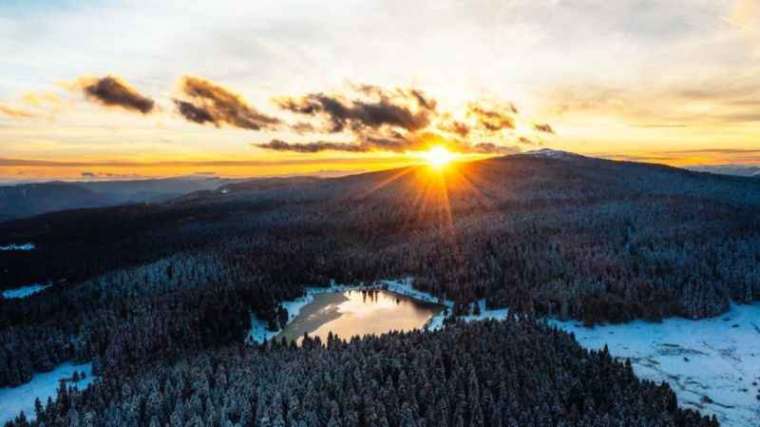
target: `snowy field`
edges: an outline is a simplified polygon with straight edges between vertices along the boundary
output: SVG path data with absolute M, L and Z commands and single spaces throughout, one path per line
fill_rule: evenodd
M 636 321 L 620 325 L 610 325 L 587 328 L 574 321 L 569 322 L 549 321 L 557 327 L 572 333 L 583 347 L 600 350 L 607 343 L 611 355 L 630 359 L 638 377 L 660 382 L 667 381 L 677 394 L 680 406 L 698 409 L 705 414 L 715 414 L 723 426 L 760 426 L 760 304 L 731 306 L 730 311 L 714 318 L 695 320 L 676 318 L 665 319 L 662 323 L 651 323 Z
M 17 387 L 0 388 L 0 425 L 4 425 L 8 421 L 14 418 L 23 410 L 28 420 L 34 418 L 34 406 L 35 398 L 39 398 L 44 405 L 49 397 L 55 398 L 60 380 L 70 380 L 75 372 L 85 372 L 86 378 L 75 384 L 81 390 L 87 387 L 93 380 L 91 363 L 76 365 L 68 362 L 60 365 L 50 372 L 36 374 L 30 382 Z
M 45 289 L 51 285 L 43 285 L 35 284 L 31 285 L 13 289 L 2 291 L 3 297 L 8 299 L 19 298 L 24 298 L 28 297 Z
M 16 244 L 0 245 L 0 251 L 30 251 L 35 249 L 35 245 L 32 243 L 25 243 L 21 244 Z

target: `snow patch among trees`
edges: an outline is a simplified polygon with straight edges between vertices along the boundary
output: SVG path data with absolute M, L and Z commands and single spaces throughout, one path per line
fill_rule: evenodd
M 551 324 L 565 331 L 574 333 L 577 341 L 586 348 L 601 349 L 606 345 L 613 356 L 630 359 L 635 372 L 640 378 L 669 383 L 677 395 L 681 406 L 698 409 L 705 414 L 715 414 L 724 426 L 756 426 L 760 416 L 760 304 L 756 303 L 752 305 L 735 305 L 726 313 L 714 318 L 695 320 L 679 318 L 669 318 L 660 323 L 649 323 L 641 320 L 619 325 L 607 325 L 588 328 L 575 321 L 563 321 L 551 320 Z
M 93 382 L 92 363 L 76 364 L 68 362 L 60 365 L 51 371 L 34 375 L 31 381 L 17 387 L 0 388 L 0 426 L 18 416 L 22 410 L 27 420 L 35 418 L 35 399 L 39 399 L 44 407 L 48 398 L 55 399 L 60 382 L 65 381 L 67 385 L 75 385 L 80 391 L 86 388 Z M 83 372 L 85 376 L 74 383 L 72 379 L 75 372 L 79 374 Z
M 7 299 L 22 298 L 26 298 L 47 288 L 51 285 L 45 285 L 35 284 L 3 291 L 2 292 L 2 296 Z

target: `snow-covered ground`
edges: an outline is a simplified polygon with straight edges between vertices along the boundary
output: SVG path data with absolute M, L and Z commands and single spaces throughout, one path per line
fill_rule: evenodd
M 87 376 L 75 384 L 81 390 L 89 386 L 93 380 L 91 363 L 79 364 L 74 364 L 66 362 L 60 365 L 50 372 L 35 374 L 30 382 L 17 387 L 0 388 L 0 426 L 14 418 L 23 410 L 27 419 L 35 418 L 34 407 L 35 398 L 39 398 L 44 406 L 49 396 L 55 399 L 60 380 L 70 380 L 75 372 L 84 372 Z
M 51 285 L 43 285 L 35 284 L 3 291 L 2 292 L 3 297 L 8 299 L 19 298 L 24 298 L 28 297 L 45 289 Z
M 652 380 L 668 382 L 677 394 L 681 406 L 699 409 L 703 414 L 715 414 L 724 426 L 760 426 L 760 304 L 732 306 L 729 312 L 714 318 L 695 320 L 676 318 L 665 319 L 662 323 L 652 323 L 637 321 L 619 325 L 609 325 L 587 328 L 574 321 L 563 322 L 554 320 L 549 322 L 561 329 L 574 333 L 577 340 L 583 347 L 599 349 L 607 344 L 611 355 L 630 359 L 638 377 Z
M 0 251 L 30 251 L 35 249 L 35 245 L 30 242 L 29 243 L 17 244 L 0 245 Z
M 730 311 L 716 318 L 696 320 L 669 318 L 660 323 L 636 321 L 625 324 L 597 326 L 589 329 L 576 321 L 547 320 L 551 325 L 574 334 L 580 345 L 590 349 L 601 349 L 606 343 L 613 356 L 630 359 L 637 375 L 645 379 L 668 382 L 677 394 L 680 406 L 699 410 L 704 414 L 715 414 L 724 426 L 760 426 L 760 304 L 731 307 Z M 382 281 L 372 286 L 354 286 L 334 285 L 322 288 L 307 288 L 305 296 L 282 304 L 288 311 L 290 321 L 319 293 L 340 292 L 351 289 L 381 288 L 426 302 L 442 304 L 447 308 L 430 319 L 425 327 L 428 331 L 443 328 L 444 320 L 452 314 L 453 301 L 441 300 L 432 295 L 413 288 L 411 279 Z M 478 303 L 480 314 L 459 317 L 465 321 L 492 319 L 506 319 L 508 309 L 486 309 L 484 300 Z M 253 317 L 250 340 L 259 343 L 270 339 L 279 333 L 266 330 L 265 323 Z

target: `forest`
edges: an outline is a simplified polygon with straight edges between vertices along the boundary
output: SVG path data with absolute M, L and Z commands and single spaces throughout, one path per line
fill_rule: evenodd
M 304 286 L 326 286 L 332 281 L 348 284 L 412 276 L 416 288 L 455 301 L 455 314 L 466 314 L 472 302 L 484 298 L 489 307 L 507 307 L 522 315 L 581 319 L 588 324 L 680 316 L 695 318 L 719 315 L 733 302 L 747 303 L 760 299 L 760 180 L 693 172 L 662 166 L 602 160 L 578 156 L 556 159 L 516 155 L 460 164 L 439 172 L 417 167 L 329 179 L 304 178 L 253 180 L 184 196 L 168 202 L 57 212 L 0 224 L 0 245 L 34 243 L 34 251 L 0 251 L 1 288 L 9 289 L 34 283 L 54 285 L 28 299 L 0 299 L 0 386 L 18 385 L 66 360 L 91 361 L 104 383 L 82 393 L 70 393 L 77 417 L 92 413 L 94 426 L 122 411 L 108 406 L 126 404 L 113 396 L 150 386 L 169 396 L 177 392 L 150 381 L 161 378 L 196 376 L 217 392 L 198 417 L 221 416 L 224 394 L 245 386 L 253 408 L 261 404 L 256 394 L 267 392 L 241 380 L 220 387 L 196 371 L 217 372 L 222 362 L 227 376 L 251 374 L 243 367 L 252 359 L 273 370 L 286 369 L 278 359 L 319 357 L 337 375 L 361 376 L 367 360 L 389 351 L 398 342 L 418 340 L 430 352 L 449 339 L 506 328 L 520 336 L 518 326 L 467 326 L 435 335 L 412 334 L 327 346 L 331 349 L 240 349 L 254 313 L 275 328 L 286 317 L 279 303 L 302 295 Z M 352 425 L 352 416 L 367 417 L 367 411 L 331 403 L 337 390 L 318 388 L 328 401 L 315 403 L 314 416 L 327 426 L 335 410 L 338 425 Z M 505 426 L 521 410 L 538 425 L 530 402 L 517 402 L 515 411 L 504 411 L 505 392 L 492 383 L 488 388 L 494 407 L 481 407 L 477 417 L 498 417 Z M 619 378 L 625 371 L 598 355 L 581 356 L 577 351 L 555 362 L 588 364 L 588 369 L 615 370 L 603 387 L 645 387 Z M 654 410 L 610 409 L 610 420 L 637 420 L 625 425 L 696 425 L 671 410 L 672 419 L 635 418 Z M 450 406 L 437 422 L 473 424 L 471 411 Z M 502 347 L 483 349 L 490 344 L 470 341 L 465 358 L 488 357 Z M 161 397 L 158 424 L 165 425 L 177 401 Z M 145 403 L 134 402 L 132 415 L 119 415 L 145 426 Z M 63 408 L 44 409 L 51 424 L 71 415 L 68 402 Z M 429 405 L 398 410 L 418 420 L 428 417 Z M 535 325 L 519 340 L 558 335 Z M 330 365 L 340 358 L 358 358 L 356 372 Z M 583 417 L 583 404 L 575 404 L 575 425 L 596 425 Z M 553 399 L 559 403 L 546 414 L 568 414 L 572 406 Z M 431 385 L 433 391 L 465 381 L 457 370 L 458 379 Z M 652 392 L 669 408 L 669 389 Z M 504 386 L 514 394 L 520 381 L 509 379 Z M 573 344 L 559 336 L 557 346 L 569 351 Z M 262 385 L 282 380 L 263 372 Z M 561 374 L 573 390 L 572 368 Z M 281 400 L 294 394 L 277 384 Z M 261 408 L 245 413 L 261 421 Z M 303 383 L 317 373 L 299 372 Z M 542 384 L 530 384 L 539 393 L 547 392 Z M 577 384 L 579 391 L 597 385 Z M 566 351 L 551 347 L 536 352 Z M 221 360 L 240 351 L 233 361 Z M 234 424 L 242 415 L 227 418 Z
M 667 385 L 639 381 L 628 364 L 613 360 L 607 351 L 589 352 L 581 348 L 570 336 L 525 317 L 505 320 L 452 325 L 439 332 L 390 333 L 379 337 L 356 338 L 348 342 L 330 336 L 325 343 L 307 338 L 302 347 L 277 343 L 258 349 L 238 345 L 181 359 L 171 366 L 153 364 L 134 374 L 108 377 L 82 393 L 62 385 L 54 402 L 36 404 L 36 420 L 30 423 L 20 416 L 8 426 L 86 426 L 107 425 L 130 426 L 461 426 L 690 426 L 718 426 L 717 420 L 678 408 L 675 395 Z

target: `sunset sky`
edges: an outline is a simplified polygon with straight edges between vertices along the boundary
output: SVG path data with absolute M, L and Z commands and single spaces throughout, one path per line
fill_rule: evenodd
M 687 2 L 631 0 L 391 1 L 163 1 L 81 1 L 2 0 L 0 11 L 0 180 L 73 179 L 89 176 L 113 178 L 208 173 L 232 177 L 314 173 L 327 174 L 391 167 L 418 161 L 415 152 L 440 143 L 470 158 L 548 148 L 606 157 L 681 165 L 714 164 L 760 164 L 760 0 L 691 0 Z

